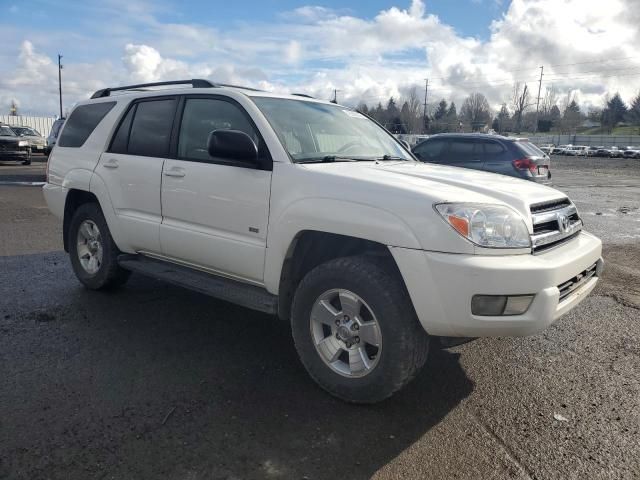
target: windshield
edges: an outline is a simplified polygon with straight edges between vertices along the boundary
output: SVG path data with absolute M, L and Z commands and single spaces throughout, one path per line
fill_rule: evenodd
M 265 97 L 253 97 L 252 99 L 269 121 L 283 145 L 295 162 L 314 161 L 360 160 L 413 160 L 410 154 L 387 132 L 365 116 L 357 112 L 338 105 L 331 105 L 300 100 Z
M 0 126 L 0 136 L 16 136 L 12 129 L 8 127 L 4 126 Z
M 18 135 L 22 135 L 39 136 L 39 133 L 34 130 L 30 128 L 24 127 L 14 127 L 13 129 Z

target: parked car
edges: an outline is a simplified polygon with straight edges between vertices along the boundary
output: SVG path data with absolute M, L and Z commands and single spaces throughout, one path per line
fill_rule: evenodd
M 26 126 L 11 126 L 11 128 L 16 134 L 24 139 L 29 141 L 32 153 L 35 152 L 44 153 L 46 145 L 46 139 L 36 130 L 30 127 Z
M 608 157 L 610 152 L 610 148 L 602 146 L 598 147 L 597 146 L 596 156 L 601 157 Z
M 49 155 L 56 143 L 57 138 L 59 134 L 61 128 L 64 124 L 66 118 L 59 118 L 54 121 L 49 134 L 46 140 L 45 154 Z
M 626 158 L 640 158 L 640 147 L 627 146 L 625 150 L 623 152 L 623 157 Z
M 412 150 L 415 156 L 423 162 L 434 163 L 487 171 L 516 177 L 543 183 L 547 183 L 551 179 L 550 158 L 537 147 L 526 139 L 484 134 L 455 134 L 436 134 L 415 146 Z
M 587 156 L 587 154 L 589 147 L 585 146 L 570 146 L 565 149 L 564 154 L 564 155 L 571 156 Z
M 598 151 L 604 147 L 593 146 L 589 146 L 586 152 L 587 156 L 593 157 L 598 156 Z
M 560 145 L 556 147 L 553 148 L 551 153 L 554 154 L 560 155 L 564 155 L 567 149 L 573 146 L 569 144 L 566 145 Z
M 31 162 L 31 150 L 29 141 L 20 137 L 7 125 L 0 125 L 0 161 L 16 161 L 20 162 L 24 165 L 29 165 Z
M 614 146 L 609 149 L 609 157 L 614 158 L 619 158 L 623 157 L 623 149 L 619 149 L 621 148 Z
M 550 155 L 555 147 L 555 145 L 551 144 L 543 144 L 538 146 L 538 148 L 543 152 L 548 155 Z
M 519 336 L 541 331 L 580 303 L 595 286 L 602 271 L 601 240 L 583 230 L 582 218 L 566 194 L 546 186 L 484 172 L 418 162 L 387 130 L 354 110 L 325 101 L 215 84 L 203 79 L 102 89 L 73 109 L 49 158 L 44 194 L 50 210 L 61 219 L 64 246 L 78 280 L 89 289 L 98 290 L 124 284 L 132 270 L 276 316 L 291 323 L 294 346 L 311 377 L 328 392 L 349 402 L 371 403 L 386 399 L 413 379 L 427 360 L 429 345 L 454 345 L 482 336 Z M 519 151 L 528 162 L 529 142 L 495 139 L 481 149 L 494 155 Z M 238 332 L 251 326 L 238 316 Z M 484 137 L 470 138 L 473 149 Z M 161 85 L 175 88 L 147 90 Z

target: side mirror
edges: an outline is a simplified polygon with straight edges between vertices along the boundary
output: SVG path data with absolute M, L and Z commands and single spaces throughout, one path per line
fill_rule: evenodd
M 258 149 L 251 137 L 244 132 L 237 130 L 218 129 L 210 133 L 208 140 L 208 153 L 213 157 L 223 158 L 251 164 L 257 166 L 258 164 Z

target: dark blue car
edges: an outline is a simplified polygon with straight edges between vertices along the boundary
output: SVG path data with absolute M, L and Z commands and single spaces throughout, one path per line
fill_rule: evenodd
M 551 180 L 550 157 L 526 139 L 484 134 L 455 134 L 440 134 L 432 136 L 413 147 L 412 151 L 417 158 L 424 162 L 481 170 L 517 177 L 541 183 L 547 183 Z

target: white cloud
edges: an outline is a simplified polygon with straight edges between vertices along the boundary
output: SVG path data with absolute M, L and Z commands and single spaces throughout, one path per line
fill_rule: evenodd
M 108 32 L 87 40 L 86 50 L 121 52 L 113 58 L 97 59 L 92 63 L 74 63 L 69 56 L 63 72 L 65 99 L 69 104 L 104 86 L 133 82 L 198 77 L 280 91 L 306 92 L 322 98 L 330 98 L 334 88 L 340 90 L 339 100 L 355 104 L 361 99 L 370 104 L 385 102 L 389 95 L 402 96 L 413 86 L 423 89 L 425 76 L 430 78 L 430 104 L 444 97 L 459 104 L 465 96 L 474 91 L 484 92 L 495 108 L 508 97 L 513 81 L 527 81 L 533 91 L 537 90 L 538 65 L 546 65 L 543 87 L 553 85 L 561 92 L 575 91 L 584 106 L 601 103 L 606 92 L 620 91 L 626 100 L 636 93 L 640 84 L 640 57 L 634 47 L 640 43 L 640 9 L 633 7 L 638 0 L 609 0 L 605 2 L 590 0 L 512 0 L 503 16 L 491 24 L 487 40 L 462 36 L 430 12 L 423 1 L 414 0 L 402 7 L 389 7 L 371 18 L 361 18 L 346 10 L 334 10 L 318 6 L 305 6 L 282 14 L 277 21 L 268 23 L 233 23 L 221 30 L 195 24 L 180 23 L 174 14 L 170 23 L 160 21 L 145 1 L 108 0 L 107 7 L 124 13 Z M 37 43 L 25 41 L 0 77 L 0 103 L 16 97 L 28 111 L 56 112 L 57 64 L 37 47 L 47 43 L 41 32 L 25 30 L 20 35 Z M 48 32 L 49 38 L 60 38 L 60 32 Z

